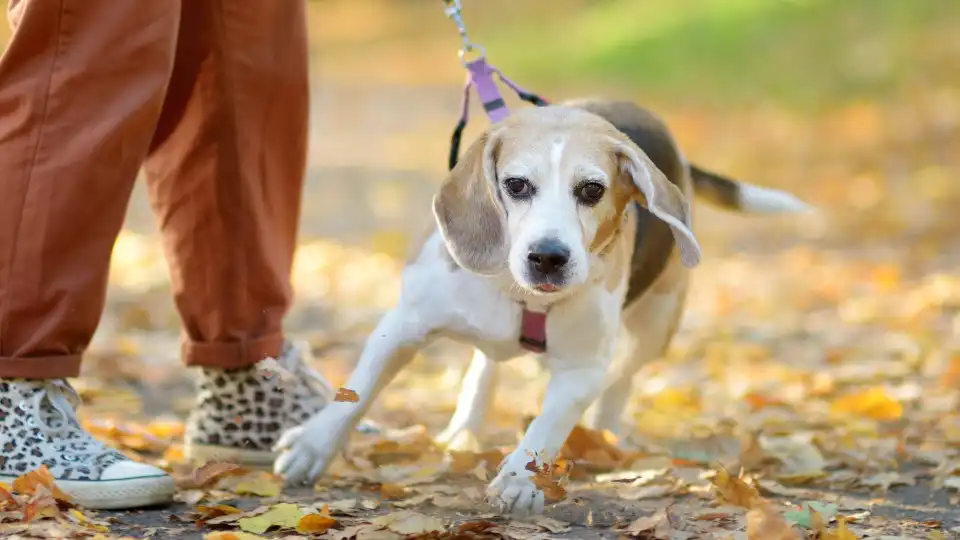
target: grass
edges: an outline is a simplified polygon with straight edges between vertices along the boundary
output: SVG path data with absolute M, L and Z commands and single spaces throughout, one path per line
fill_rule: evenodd
M 804 107 L 830 102 L 884 98 L 891 93 L 906 92 L 917 86 L 942 83 L 960 55 L 955 29 L 960 25 L 960 3 L 937 0 L 646 0 L 608 0 L 582 9 L 578 16 L 546 24 L 527 24 L 490 36 L 488 47 L 505 68 L 529 78 L 555 83 L 576 78 L 590 78 L 639 89 L 652 97 L 674 101 L 743 102 L 766 100 Z
M 483 44 L 497 64 L 518 79 L 533 85 L 604 86 L 625 88 L 659 102 L 676 104 L 739 105 L 762 101 L 803 108 L 829 104 L 878 99 L 954 82 L 948 66 L 960 64 L 960 3 L 943 0 L 591 0 L 525 0 L 521 3 L 501 0 L 464 0 L 464 16 L 473 39 Z M 441 82 L 458 76 L 451 52 L 457 43 L 453 27 L 444 19 L 439 0 L 315 0 L 310 3 L 310 27 L 316 53 L 328 67 L 339 62 L 373 82 L 386 71 L 406 73 L 406 81 Z M 4 41 L 6 28 L 1 28 L 0 47 Z

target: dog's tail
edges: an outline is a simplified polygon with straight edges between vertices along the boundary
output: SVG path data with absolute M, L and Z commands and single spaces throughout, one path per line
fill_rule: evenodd
M 743 182 L 733 180 L 703 169 L 691 164 L 690 168 L 695 194 L 703 198 L 709 202 L 722 208 L 747 213 L 791 213 L 812 211 L 814 207 L 802 201 L 793 195 L 784 191 L 753 185 Z

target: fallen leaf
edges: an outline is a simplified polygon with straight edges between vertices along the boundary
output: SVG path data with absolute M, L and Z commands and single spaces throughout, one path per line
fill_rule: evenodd
M 724 469 L 720 469 L 712 480 L 713 485 L 716 487 L 721 502 L 725 502 L 748 509 L 754 508 L 760 502 L 761 498 L 756 489 L 748 484 L 741 477 L 733 477 Z
M 265 537 L 255 534 L 239 531 L 218 531 L 205 534 L 203 538 L 205 540 L 257 540 L 265 538 Z
M 255 516 L 242 518 L 236 522 L 243 531 L 260 534 L 273 527 L 286 528 L 295 528 L 304 514 L 296 504 L 286 503 L 280 503 L 270 507 L 267 511 L 262 514 Z
M 105 523 L 92 520 L 79 510 L 74 508 L 69 510 L 66 514 L 66 517 L 71 521 L 81 526 L 99 533 L 108 533 L 109 529 Z
M 228 476 L 247 474 L 249 470 L 237 464 L 225 462 L 209 462 L 194 470 L 192 476 L 182 482 L 180 488 L 201 488 L 208 487 L 221 478 Z
M 670 518 L 670 507 L 668 506 L 659 510 L 653 514 L 649 516 L 639 518 L 631 523 L 622 532 L 624 536 L 646 540 L 685 540 L 693 538 L 697 535 L 675 529 Z
M 277 477 L 269 473 L 262 471 L 261 470 L 244 477 L 233 489 L 234 492 L 241 495 L 254 495 L 262 497 L 276 497 L 282 492 L 282 481 Z
M 562 500 L 566 497 L 566 491 L 559 483 L 555 475 L 555 468 L 548 463 L 538 466 L 535 456 L 525 467 L 525 469 L 534 473 L 530 479 L 539 490 L 543 491 L 546 503 L 555 502 Z
M 379 495 L 385 499 L 399 499 L 404 497 L 407 493 L 406 487 L 397 484 L 389 483 L 382 483 L 379 488 Z
M 375 518 L 372 523 L 380 527 L 385 528 L 400 534 L 407 535 L 420 534 L 432 532 L 442 532 L 446 530 L 444 523 L 440 520 L 436 518 L 408 510 L 397 512 Z
M 188 505 L 193 506 L 197 504 L 207 496 L 207 492 L 199 489 L 191 489 L 177 492 L 176 499 Z
M 40 486 L 44 487 L 57 501 L 68 503 L 70 502 L 69 496 L 59 489 L 55 484 L 54 479 L 45 465 L 41 465 L 39 468 L 28 472 L 16 478 L 13 482 L 12 490 L 23 495 L 33 495 Z
M 60 511 L 58 507 L 57 501 L 47 487 L 41 484 L 34 486 L 34 492 L 23 506 L 23 522 L 29 522 L 46 518 L 54 518 L 60 516 Z
M 814 501 L 810 501 L 802 504 L 800 509 L 786 512 L 784 516 L 787 521 L 809 529 L 816 529 L 815 520 L 819 519 L 826 523 L 836 516 L 838 509 L 838 505 L 831 503 L 822 503 Z
M 831 410 L 836 413 L 860 416 L 876 420 L 890 421 L 901 418 L 903 414 L 903 406 L 900 402 L 889 396 L 883 388 L 875 387 L 864 391 L 843 396 L 833 401 L 831 405 Z
M 824 469 L 826 465 L 826 461 L 820 451 L 812 442 L 812 435 L 805 435 L 795 434 L 790 436 L 772 437 L 760 436 L 758 440 L 761 450 L 767 455 L 774 458 L 783 464 L 782 476 L 795 476 L 799 475 L 820 476 L 825 475 Z
M 242 511 L 232 506 L 220 504 L 218 505 L 197 505 L 193 508 L 199 515 L 199 519 L 202 521 L 226 515 L 241 513 Z
M 778 512 L 768 503 L 762 503 L 747 512 L 746 519 L 747 540 L 801 540 L 801 536 L 797 530 L 789 525 L 782 515 Z
M 563 533 L 570 530 L 570 526 L 568 523 L 541 515 L 540 515 L 533 518 L 533 523 L 546 530 L 553 533 Z
M 339 402 L 349 402 L 354 403 L 359 402 L 359 396 L 355 391 L 342 387 L 337 390 L 334 401 Z
M 328 516 L 317 514 L 306 514 L 300 518 L 296 526 L 297 532 L 303 534 L 323 534 L 329 529 L 337 524 L 337 520 Z
M 822 526 L 817 530 L 819 540 L 858 540 L 858 537 L 847 527 L 846 520 L 842 516 L 837 519 L 837 526 L 835 530 L 829 531 Z

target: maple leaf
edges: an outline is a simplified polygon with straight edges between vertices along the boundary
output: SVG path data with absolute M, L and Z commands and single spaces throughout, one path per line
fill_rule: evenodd
M 339 402 L 349 402 L 354 403 L 359 402 L 359 396 L 355 391 L 342 387 L 338 389 L 334 398 L 334 401 Z
M 45 465 L 42 465 L 37 469 L 26 473 L 16 478 L 13 482 L 13 490 L 18 493 L 25 495 L 33 495 L 39 487 L 45 488 L 53 498 L 62 503 L 70 503 L 70 499 L 68 495 L 59 489 L 55 484 L 54 479 Z

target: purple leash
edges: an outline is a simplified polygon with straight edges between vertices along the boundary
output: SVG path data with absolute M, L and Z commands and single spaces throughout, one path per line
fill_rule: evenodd
M 538 95 L 523 89 L 506 77 L 496 68 L 487 63 L 486 58 L 482 56 L 476 60 L 464 63 L 467 70 L 467 76 L 463 91 L 460 117 L 452 135 L 448 166 L 452 170 L 457 163 L 463 131 L 468 123 L 470 93 L 471 87 L 475 90 L 490 121 L 496 123 L 504 119 L 509 115 L 509 111 L 496 83 L 494 76 L 516 93 L 521 100 L 539 106 L 544 106 L 550 104 Z

